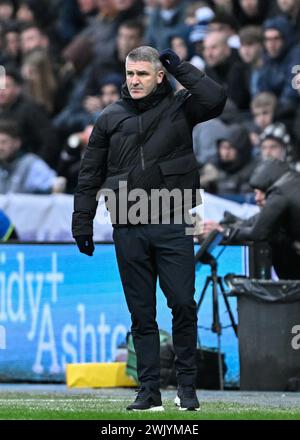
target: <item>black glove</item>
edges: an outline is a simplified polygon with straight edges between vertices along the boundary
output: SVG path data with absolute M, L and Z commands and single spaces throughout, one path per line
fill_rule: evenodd
M 89 256 L 92 256 L 95 248 L 94 246 L 93 239 L 92 235 L 79 235 L 81 236 L 76 236 L 75 239 L 78 247 L 81 253 L 83 253 Z
M 165 68 L 169 73 L 174 74 L 181 61 L 179 57 L 173 50 L 169 49 L 164 49 L 166 50 L 161 51 L 159 55 L 159 58 L 161 62 Z

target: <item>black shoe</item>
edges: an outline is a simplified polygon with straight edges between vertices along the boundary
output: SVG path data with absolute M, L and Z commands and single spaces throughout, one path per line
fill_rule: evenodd
M 129 405 L 126 409 L 134 411 L 138 410 L 159 411 L 164 411 L 162 404 L 160 390 L 152 390 L 143 386 L 141 386 L 138 390 L 137 396 L 134 402 Z
M 194 386 L 192 385 L 187 386 L 181 385 L 179 385 L 178 388 L 177 395 L 174 401 L 177 407 L 178 406 L 180 410 L 199 410 L 200 408 L 199 402 L 196 394 L 196 390 Z

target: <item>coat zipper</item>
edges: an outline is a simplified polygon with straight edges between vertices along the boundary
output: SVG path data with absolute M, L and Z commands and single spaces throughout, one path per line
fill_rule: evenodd
M 140 149 L 141 161 L 142 169 L 144 172 L 145 168 L 145 164 L 144 155 L 143 145 L 140 145 Z M 139 135 L 141 141 L 142 133 L 142 120 L 140 115 L 138 118 L 139 131 Z

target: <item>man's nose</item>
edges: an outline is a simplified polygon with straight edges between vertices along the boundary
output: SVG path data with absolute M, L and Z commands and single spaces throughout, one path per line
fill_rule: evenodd
M 140 81 L 138 76 L 136 75 L 134 75 L 132 79 L 132 83 L 135 85 L 139 84 Z

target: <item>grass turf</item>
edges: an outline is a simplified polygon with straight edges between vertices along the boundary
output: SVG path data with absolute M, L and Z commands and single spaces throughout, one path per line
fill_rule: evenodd
M 249 405 L 226 402 L 200 402 L 202 410 L 195 412 L 178 411 L 172 400 L 164 401 L 165 411 L 153 413 L 137 412 L 129 412 L 124 409 L 131 400 L 126 399 L 104 398 L 92 396 L 87 394 L 75 395 L 49 393 L 9 392 L 0 392 L 0 419 L 5 420 L 83 420 L 300 420 L 300 408 L 272 407 Z

